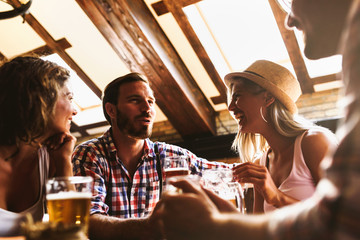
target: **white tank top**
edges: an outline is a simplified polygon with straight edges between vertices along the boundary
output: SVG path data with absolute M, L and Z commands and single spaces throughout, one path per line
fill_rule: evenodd
M 40 193 L 37 201 L 34 205 L 20 213 L 11 212 L 0 208 L 0 236 L 16 236 L 21 234 L 20 229 L 21 231 L 20 224 L 25 218 L 28 213 L 31 214 L 34 221 L 41 221 L 44 213 L 45 184 L 48 177 L 49 167 L 49 156 L 46 147 L 41 147 L 38 151 L 39 165 L 40 187 Z M 22 197 L 21 193 L 19 193 L 19 197 Z
M 316 186 L 310 171 L 305 162 L 301 148 L 301 142 L 303 137 L 306 132 L 296 138 L 294 146 L 294 151 L 293 162 L 291 171 L 289 175 L 280 185 L 278 189 L 283 192 L 287 195 L 299 200 L 303 200 L 308 198 L 312 196 L 315 191 Z M 271 205 L 264 201 L 264 212 L 268 212 L 277 209 Z M 268 153 L 267 151 L 262 157 L 259 164 L 266 166 L 266 161 Z

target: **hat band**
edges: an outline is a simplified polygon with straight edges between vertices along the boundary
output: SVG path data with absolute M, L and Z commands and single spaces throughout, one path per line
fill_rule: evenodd
M 250 71 L 246 70 L 243 72 L 247 72 L 248 73 L 253 74 L 260 77 L 266 79 L 264 77 L 257 73 Z

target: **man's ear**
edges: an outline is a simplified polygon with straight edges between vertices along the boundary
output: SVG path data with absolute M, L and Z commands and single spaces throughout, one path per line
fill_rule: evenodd
M 111 118 L 116 118 L 116 106 L 113 104 L 109 102 L 105 103 L 105 109 L 107 113 L 110 117 Z
M 275 101 L 275 97 L 270 93 L 269 92 L 265 92 L 265 106 L 268 107 Z

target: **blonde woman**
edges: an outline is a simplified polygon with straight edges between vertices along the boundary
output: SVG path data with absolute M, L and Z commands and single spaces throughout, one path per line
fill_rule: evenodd
M 234 167 L 234 175 L 240 183 L 252 183 L 255 189 L 254 206 L 254 212 L 265 212 L 291 204 L 309 197 L 315 192 L 315 188 L 320 178 L 319 166 L 321 161 L 326 155 L 329 150 L 334 148 L 337 142 L 334 134 L 328 129 L 315 125 L 311 122 L 299 117 L 297 113 L 296 101 L 301 93 L 300 85 L 294 76 L 284 67 L 266 60 L 258 60 L 243 72 L 234 72 L 225 76 L 225 80 L 229 93 L 229 102 L 228 109 L 238 123 L 239 128 L 238 133 L 233 143 L 233 147 L 239 152 L 240 158 L 243 163 Z M 254 162 L 260 152 L 260 165 Z

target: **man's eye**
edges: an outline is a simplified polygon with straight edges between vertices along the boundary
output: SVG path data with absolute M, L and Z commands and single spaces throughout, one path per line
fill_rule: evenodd
M 138 101 L 138 99 L 131 99 L 128 101 L 135 103 L 139 102 Z

